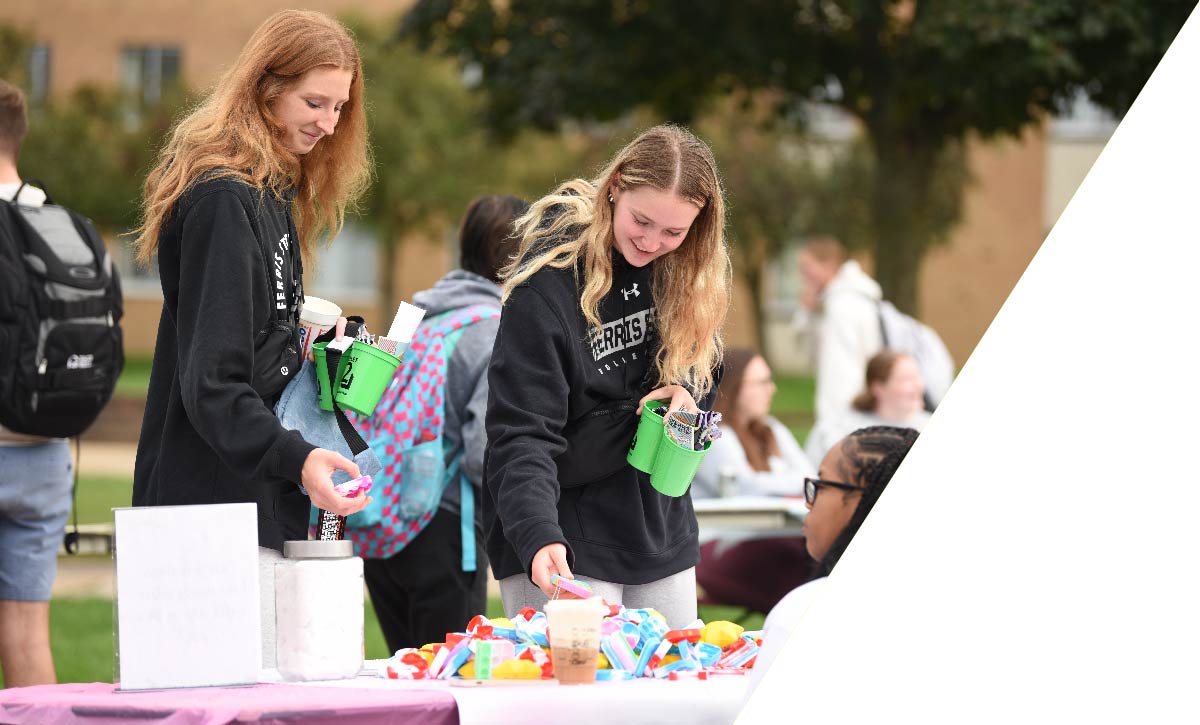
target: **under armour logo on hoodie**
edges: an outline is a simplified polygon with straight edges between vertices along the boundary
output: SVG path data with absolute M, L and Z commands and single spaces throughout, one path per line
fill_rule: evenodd
M 621 291 L 624 297 L 625 301 L 628 301 L 631 295 L 635 297 L 639 296 L 640 294 L 637 283 L 633 283 L 631 290 L 622 289 Z

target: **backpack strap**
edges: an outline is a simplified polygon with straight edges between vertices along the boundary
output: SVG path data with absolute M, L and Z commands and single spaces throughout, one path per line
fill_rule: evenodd
M 346 416 L 345 412 L 338 404 L 336 400 L 332 400 L 332 405 L 336 421 L 339 429 L 352 454 L 356 456 L 369 448 L 363 437 Z M 326 348 L 326 359 L 327 373 L 331 386 L 336 379 L 340 360 L 343 353 L 339 350 Z M 335 331 L 331 329 L 319 338 L 327 336 L 331 340 Z
M 100 317 L 109 313 L 110 303 L 107 293 L 104 297 L 94 297 L 81 300 L 70 301 L 58 300 L 47 300 L 46 305 L 47 316 L 56 319 L 62 319 L 82 317 Z
M 881 335 L 882 348 L 886 349 L 890 347 L 887 331 L 887 327 L 884 319 L 883 308 L 883 303 L 882 299 L 875 300 L 877 318 L 878 318 Z
M 458 485 L 459 489 L 461 560 L 462 572 L 473 572 L 477 570 L 475 520 L 476 498 L 473 484 L 461 469 L 461 460 L 464 454 L 461 449 L 451 462 L 447 475 L 447 485 Z M 444 339 L 452 333 L 484 319 L 494 319 L 500 317 L 500 308 L 492 305 L 478 304 L 444 313 L 435 317 L 431 322 L 436 336 Z M 446 352 L 447 365 L 453 353 L 452 349 Z M 457 335 L 454 344 L 457 345 Z
M 27 178 L 21 183 L 13 197 L 12 201 L 17 204 L 22 190 L 27 186 L 35 187 L 41 190 L 45 196 L 45 204 L 55 204 L 45 184 L 41 179 L 33 178 Z
M 464 472 L 458 470 L 463 454 L 461 450 L 452 463 L 451 482 L 457 479 L 460 495 L 460 537 L 462 549 L 461 565 L 464 572 L 473 572 L 477 570 L 476 548 L 475 515 L 476 504 L 474 486 Z M 481 304 L 471 306 L 459 311 L 458 319 L 454 321 L 459 324 L 459 329 L 484 319 L 494 319 L 500 317 L 500 308 L 489 305 Z

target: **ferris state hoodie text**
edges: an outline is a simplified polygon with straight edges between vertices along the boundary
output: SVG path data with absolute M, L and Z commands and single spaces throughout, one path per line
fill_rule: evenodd
M 673 499 L 651 488 L 648 475 L 630 467 L 625 458 L 637 425 L 637 400 L 656 387 L 652 366 L 658 346 L 649 266 L 635 269 L 614 252 L 612 285 L 599 307 L 602 329 L 590 331 L 583 315 L 574 270 L 544 267 L 515 289 L 504 306 L 489 372 L 490 395 L 486 423 L 489 444 L 485 466 L 484 521 L 488 531 L 488 554 L 497 579 L 524 572 L 528 576 L 533 556 L 545 545 L 565 543 L 573 574 L 629 585 L 649 583 L 695 566 L 699 558 L 696 520 L 689 494 Z M 715 390 L 699 405 L 710 409 Z

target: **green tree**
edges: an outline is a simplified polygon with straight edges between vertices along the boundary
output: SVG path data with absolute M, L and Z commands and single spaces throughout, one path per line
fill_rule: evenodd
M 476 119 L 478 102 L 472 98 L 454 64 L 416 52 L 411 43 L 393 39 L 388 28 L 351 17 L 346 21 L 355 31 L 364 65 L 365 91 L 376 178 L 360 211 L 363 222 L 377 233 L 382 252 L 381 292 L 387 309 L 398 303 L 392 274 L 399 245 L 409 235 L 424 234 L 436 239 L 448 233 L 472 197 L 484 190 L 490 165 L 484 144 L 485 136 Z
M 22 28 L 6 23 L 0 22 L 0 78 L 17 85 L 25 85 L 26 79 L 28 55 L 32 44 L 32 36 Z
M 735 274 L 744 279 L 752 301 L 751 308 L 758 348 L 769 353 L 765 331 L 764 275 L 768 262 L 777 257 L 785 246 L 809 230 L 819 213 L 816 208 L 817 192 L 822 186 L 823 174 L 814 161 L 821 153 L 809 141 L 751 99 L 730 98 L 716 105 L 697 121 L 696 129 L 712 146 L 726 189 L 731 257 Z
M 626 129 L 621 123 L 588 128 L 578 126 L 550 133 L 531 128 L 512 135 L 507 144 L 497 144 L 482 121 L 482 106 L 455 63 L 418 51 L 410 40 L 395 38 L 392 25 L 383 26 L 351 16 L 345 20 L 354 31 L 363 58 L 371 142 L 377 178 L 360 210 L 362 222 L 375 231 L 381 245 L 383 271 L 380 289 L 387 310 L 398 302 L 392 273 L 399 248 L 406 238 L 421 235 L 436 239 L 451 233 L 471 200 L 481 194 L 515 194 L 530 199 L 539 197 L 565 179 L 589 175 L 593 167 L 603 162 L 615 135 Z
M 184 101 L 181 93 L 174 93 L 161 104 L 134 111 L 120 93 L 84 84 L 63 98 L 52 98 L 31 113 L 28 133 L 22 148 L 20 167 L 23 176 L 42 180 L 56 200 L 89 217 L 103 230 L 122 233 L 136 226 L 143 181 L 175 113 Z
M 957 218 L 957 213 L 926 213 L 952 175 L 938 172 L 971 136 L 1015 135 L 1081 93 L 1120 115 L 1126 110 L 1195 4 L 1192 0 L 1111 0 L 1101 3 L 1079 0 L 798 0 L 794 2 L 681 3 L 632 0 L 514 0 L 503 4 L 478 0 L 419 0 L 401 28 L 429 46 L 457 57 L 481 73 L 486 119 L 502 134 L 529 125 L 553 129 L 565 119 L 611 119 L 646 103 L 672 121 L 691 122 L 712 97 L 733 89 L 770 89 L 778 94 L 783 112 L 802 112 L 808 102 L 834 104 L 859 120 L 870 159 L 870 224 L 877 275 L 888 297 L 905 309 L 915 311 L 921 259 L 931 243 L 948 232 L 932 222 Z

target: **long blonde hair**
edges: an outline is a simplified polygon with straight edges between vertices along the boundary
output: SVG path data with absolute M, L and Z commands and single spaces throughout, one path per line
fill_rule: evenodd
M 716 165 L 709 147 L 684 128 L 673 125 L 661 125 L 647 130 L 622 149 L 594 180 L 574 179 L 536 202 L 515 224 L 522 239 L 519 253 L 502 274 L 505 281 L 503 299 L 543 267 L 583 269 L 581 307 L 588 324 L 598 331 L 602 325 L 597 308 L 612 286 L 613 208 L 606 200 L 611 188 L 623 190 L 645 186 L 672 193 L 700 208 L 681 246 L 653 262 L 652 283 L 660 345 L 655 361 L 659 384 L 685 384 L 699 397 L 712 389 L 714 369 L 721 363 L 723 344 L 721 333 L 729 305 L 731 271 L 725 237 L 725 201 Z M 549 225 L 541 223 L 553 206 L 565 210 Z
M 363 95 L 363 69 L 357 47 L 346 27 L 320 12 L 285 10 L 272 15 L 258 27 L 230 69 L 225 72 L 210 95 L 176 125 L 145 182 L 141 225 L 134 233 L 139 262 L 149 263 L 158 248 L 160 233 L 180 195 L 207 172 L 217 170 L 217 175 L 236 178 L 281 197 L 282 190 L 295 187 L 294 209 L 303 259 L 310 263 L 318 237 L 333 238 L 342 227 L 346 209 L 355 203 L 368 186 L 371 170 Z M 286 149 L 282 142 L 283 127 L 271 111 L 273 101 L 296 84 L 306 72 L 319 67 L 332 67 L 352 72 L 348 103 L 343 104 L 336 131 L 302 157 Z

